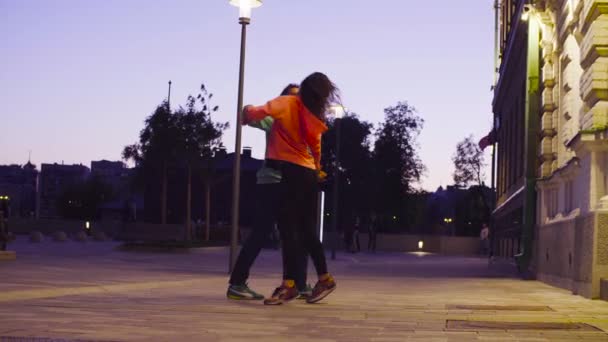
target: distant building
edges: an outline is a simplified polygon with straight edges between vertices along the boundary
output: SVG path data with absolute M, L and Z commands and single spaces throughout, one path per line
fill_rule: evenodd
M 532 274 L 541 280 L 589 298 L 600 298 L 601 278 L 608 278 L 608 82 L 605 29 L 608 25 L 608 16 L 605 1 L 593 0 L 522 1 L 503 0 L 502 17 L 500 24 L 502 34 L 500 76 L 494 92 L 494 108 L 498 145 L 497 183 L 498 197 L 497 207 L 494 212 L 495 232 L 495 251 L 500 255 L 508 257 L 516 256 L 520 269 Z
M 219 221 L 227 223 L 230 222 L 232 206 L 232 179 L 235 153 L 230 153 L 223 156 L 218 156 L 216 162 L 216 168 L 215 181 L 211 192 L 212 200 L 212 220 L 216 222 Z M 253 158 L 251 148 L 244 147 L 241 157 L 241 180 L 239 213 L 239 221 L 242 226 L 249 226 L 253 223 L 257 200 L 256 193 L 257 171 L 263 166 L 264 160 Z
M 90 170 L 86 166 L 80 165 L 64 165 L 56 164 L 42 164 L 40 176 L 40 196 L 40 218 L 56 218 L 60 217 L 57 204 L 64 191 L 76 183 L 85 181 L 90 174 Z
M 232 180 L 234 153 L 227 153 L 223 150 L 217 153 L 215 158 L 213 174 L 210 179 L 211 183 L 211 220 L 215 223 L 229 223 L 231 216 Z M 255 207 L 255 197 L 256 173 L 263 164 L 263 160 L 252 158 L 252 152 L 250 148 L 244 148 L 241 159 L 241 184 L 240 221 L 243 226 L 251 224 Z M 185 167 L 173 167 L 168 170 L 167 201 L 167 223 L 184 223 L 186 219 L 186 209 L 187 175 Z M 143 220 L 152 223 L 161 223 L 161 199 L 162 175 L 158 172 L 145 175 L 144 201 L 145 205 L 144 210 Z M 192 220 L 205 219 L 205 175 L 207 171 L 203 169 L 194 169 L 192 179 Z
M 10 209 L 10 217 L 35 217 L 37 209 L 37 199 L 38 179 L 39 173 L 34 165 L 29 162 L 23 166 L 17 165 L 4 165 L 0 166 L 0 197 L 9 197 Z
M 116 198 L 127 197 L 129 194 L 129 181 L 133 170 L 126 167 L 125 163 L 118 161 L 112 161 L 103 160 L 99 161 L 91 161 L 91 176 L 96 177 L 104 183 L 110 186 Z
M 107 221 L 136 221 L 143 212 L 143 195 L 133 191 L 131 184 L 134 169 L 127 168 L 123 162 L 119 161 L 113 161 L 101 160 L 101 161 L 91 161 L 91 176 L 96 177 L 104 183 L 112 188 L 112 198 L 101 205 L 100 212 L 101 219 Z

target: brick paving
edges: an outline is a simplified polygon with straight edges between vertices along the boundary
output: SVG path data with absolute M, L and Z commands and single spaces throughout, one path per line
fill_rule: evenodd
M 20 239 L 10 247 L 17 252 L 17 261 L 0 261 L 0 341 L 119 341 L 472 341 L 608 341 L 608 302 L 588 300 L 535 281 L 523 281 L 488 268 L 485 259 L 401 253 L 355 254 L 338 254 L 337 260 L 328 263 L 338 282 L 338 289 L 320 304 L 311 305 L 297 301 L 280 307 L 267 307 L 258 302 L 237 302 L 225 300 L 227 255 L 226 248 L 209 248 L 180 252 L 130 252 L 118 250 L 115 242 L 45 242 L 34 245 Z M 278 251 L 264 251 L 254 266 L 250 286 L 268 295 L 278 283 L 281 271 Z

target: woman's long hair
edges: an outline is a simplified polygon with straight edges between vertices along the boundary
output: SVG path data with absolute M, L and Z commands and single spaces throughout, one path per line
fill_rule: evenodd
M 299 95 L 303 103 L 309 111 L 323 121 L 325 121 L 326 112 L 329 106 L 333 102 L 339 102 L 339 90 L 325 74 L 318 72 L 314 72 L 303 80 L 300 86 Z

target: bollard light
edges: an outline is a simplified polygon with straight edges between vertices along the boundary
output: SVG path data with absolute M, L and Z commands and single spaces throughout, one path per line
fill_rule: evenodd
M 422 250 L 424 246 L 424 242 L 422 240 L 418 242 L 418 249 Z

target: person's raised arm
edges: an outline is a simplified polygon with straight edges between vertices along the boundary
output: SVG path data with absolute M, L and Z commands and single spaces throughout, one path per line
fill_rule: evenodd
M 285 109 L 287 105 L 287 101 L 286 97 L 278 97 L 268 102 L 262 106 L 253 106 L 249 105 L 244 107 L 243 114 L 243 120 L 245 124 L 249 124 L 251 122 L 256 122 L 261 120 L 266 117 L 270 117 L 274 119 L 280 120 L 285 113 Z

